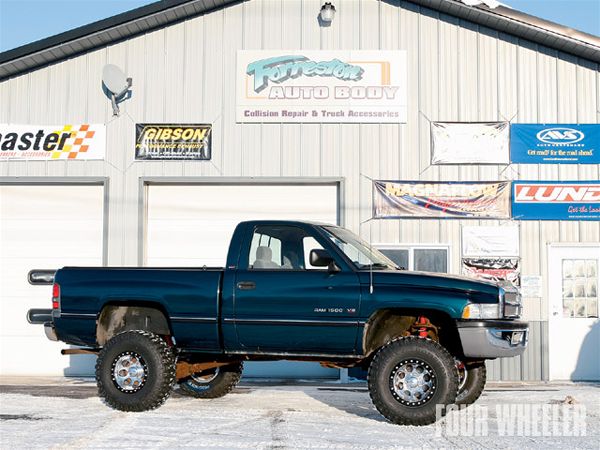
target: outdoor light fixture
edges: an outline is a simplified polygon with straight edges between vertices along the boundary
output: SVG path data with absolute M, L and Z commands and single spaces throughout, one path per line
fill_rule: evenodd
M 336 12 L 336 10 L 334 6 L 331 2 L 325 2 L 322 6 L 320 11 L 320 15 L 321 21 L 325 24 L 329 25 L 332 22 Z

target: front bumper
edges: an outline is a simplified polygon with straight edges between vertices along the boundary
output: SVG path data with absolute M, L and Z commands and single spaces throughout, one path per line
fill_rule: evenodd
M 457 327 L 461 340 L 464 356 L 472 358 L 489 358 L 510 357 L 519 355 L 523 353 L 528 343 L 529 326 L 527 322 L 507 320 L 466 320 L 457 322 Z
M 34 324 L 43 324 L 46 337 L 50 340 L 55 341 L 59 341 L 53 324 L 53 309 L 30 309 L 27 313 L 27 319 L 29 323 Z

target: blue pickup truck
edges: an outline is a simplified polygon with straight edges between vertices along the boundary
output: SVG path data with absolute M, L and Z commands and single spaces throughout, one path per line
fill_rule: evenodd
M 43 324 L 48 338 L 78 346 L 63 353 L 97 353 L 96 376 L 99 395 L 110 407 L 125 411 L 143 411 L 161 406 L 177 383 L 182 392 L 203 399 L 226 395 L 240 380 L 244 361 L 292 360 L 317 361 L 328 367 L 368 369 L 368 388 L 375 406 L 387 419 L 398 424 L 424 425 L 436 421 L 436 405 L 470 404 L 480 396 L 486 381 L 485 359 L 520 355 L 527 345 L 528 324 L 518 320 L 521 312 L 520 294 L 514 288 L 460 277 L 405 271 L 345 228 L 330 225 L 295 221 L 251 221 L 238 224 L 232 237 L 225 268 L 157 268 L 65 267 L 56 272 L 53 280 L 52 309 L 29 310 L 28 321 Z

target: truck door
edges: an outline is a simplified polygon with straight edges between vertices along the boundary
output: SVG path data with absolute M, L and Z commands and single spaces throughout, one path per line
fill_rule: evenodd
M 342 260 L 337 264 L 343 269 L 333 272 L 325 268 L 312 266 L 309 260 L 310 250 L 323 248 L 321 238 L 312 234 L 313 229 L 287 225 L 259 225 L 252 230 L 250 244 L 242 254 L 235 279 L 233 317 L 224 321 L 234 321 L 240 348 L 248 351 L 286 353 L 354 354 L 356 350 L 360 288 L 358 275 L 348 268 Z

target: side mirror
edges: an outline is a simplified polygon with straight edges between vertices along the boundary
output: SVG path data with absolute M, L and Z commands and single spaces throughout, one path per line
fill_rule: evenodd
M 327 250 L 321 249 L 315 249 L 311 250 L 309 259 L 312 266 L 321 267 L 328 267 L 330 272 L 340 271 L 336 264 L 334 260 Z

